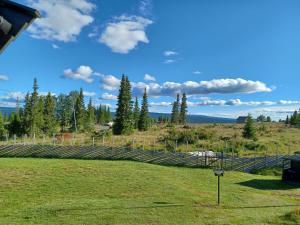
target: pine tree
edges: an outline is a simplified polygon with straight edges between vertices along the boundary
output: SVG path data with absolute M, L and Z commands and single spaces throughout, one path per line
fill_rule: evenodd
M 183 93 L 181 104 L 180 111 L 180 123 L 185 124 L 187 120 L 187 98 L 185 93 Z
M 60 126 L 61 132 L 65 132 L 67 130 L 71 123 L 71 121 L 73 114 L 73 107 L 72 100 L 71 96 L 67 96 L 63 94 L 60 94 L 57 99 L 56 108 L 56 116 Z
M 266 122 L 272 122 L 271 118 L 272 117 L 268 116 L 267 115 Z
M 290 123 L 290 121 L 289 116 L 287 116 L 285 121 L 285 125 L 289 125 Z
M 133 117 L 134 119 L 134 128 L 137 129 L 138 129 L 139 118 L 140 116 L 140 111 L 138 102 L 138 98 L 136 96 L 134 107 Z
M 4 124 L 2 113 L 0 111 L 0 139 L 2 139 L 6 133 L 6 130 Z
M 55 132 L 56 126 L 57 123 L 55 114 L 56 104 L 55 97 L 52 96 L 50 92 L 49 92 L 46 97 L 45 99 L 44 106 L 44 125 L 43 130 L 45 134 L 51 135 Z
M 245 126 L 244 125 L 243 137 L 249 139 L 254 139 L 255 141 L 256 137 L 256 131 L 255 129 L 253 120 L 251 115 L 249 114 L 247 118 Z
M 132 120 L 133 115 L 132 111 L 131 90 L 131 86 L 127 76 L 123 75 L 122 77 L 118 98 L 117 107 L 113 129 L 113 133 L 118 135 L 123 134 L 129 134 L 133 132 L 133 118 Z
M 36 134 L 34 135 L 38 135 L 40 133 L 43 126 L 43 99 L 39 97 L 38 92 L 38 88 L 37 79 L 35 78 L 34 80 L 33 91 L 31 95 L 30 100 L 29 108 L 27 108 L 29 117 L 29 122 L 28 126 L 29 130 L 28 133 L 31 135 Z
M 142 103 L 141 110 L 138 123 L 138 129 L 142 131 L 145 131 L 149 129 L 150 125 L 150 121 L 148 107 L 148 101 L 147 92 L 145 88 Z
M 91 131 L 95 130 L 94 129 L 95 119 L 95 110 L 92 104 L 92 100 L 90 97 L 89 103 L 87 108 L 86 117 L 86 123 L 85 121 L 86 130 Z
M 85 115 L 85 111 L 84 100 L 83 91 L 81 87 L 78 97 L 77 96 L 75 104 L 74 109 L 74 117 L 72 117 L 72 129 L 76 131 L 83 131 L 84 129 Z
M 179 104 L 180 106 L 179 98 L 179 94 L 177 94 L 177 98 L 175 102 L 173 104 L 171 118 L 171 123 L 176 124 L 180 123 L 179 122 L 179 115 L 180 117 L 179 110 Z

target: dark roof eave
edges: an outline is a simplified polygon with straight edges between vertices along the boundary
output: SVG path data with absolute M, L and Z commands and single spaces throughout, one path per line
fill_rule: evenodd
M 16 3 L 9 0 L 0 0 L 0 5 L 5 5 L 3 6 L 9 7 L 17 11 L 19 11 L 23 13 L 31 16 L 35 18 L 41 18 L 41 15 L 39 11 L 35 9 L 29 7 Z

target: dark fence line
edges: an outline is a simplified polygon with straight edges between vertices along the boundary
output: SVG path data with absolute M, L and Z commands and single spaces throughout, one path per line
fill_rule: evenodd
M 192 155 L 188 153 L 173 152 L 146 150 L 136 149 L 121 147 L 89 146 L 64 146 L 42 145 L 0 145 L 0 157 L 15 157 L 24 158 L 28 157 L 33 158 L 46 158 L 69 159 L 76 159 L 97 160 L 101 159 L 110 160 L 128 160 L 149 163 L 161 165 L 174 166 L 193 167 L 197 168 L 201 167 L 214 168 L 219 167 L 223 157 L 223 166 L 225 170 L 229 170 L 247 172 L 251 172 L 255 170 L 278 166 L 282 165 L 284 159 L 288 155 L 281 155 L 258 157 L 236 157 L 223 155 L 218 153 L 214 156 Z

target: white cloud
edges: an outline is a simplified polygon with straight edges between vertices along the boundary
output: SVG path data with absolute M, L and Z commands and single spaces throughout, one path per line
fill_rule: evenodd
M 145 88 L 147 89 L 149 96 L 174 96 L 178 93 L 184 93 L 184 92 L 188 95 L 211 94 L 214 93 L 222 94 L 245 93 L 268 92 L 272 92 L 272 89 L 266 86 L 267 85 L 260 81 L 254 81 L 238 78 L 236 79 L 216 79 L 208 81 L 202 81 L 198 82 L 192 81 L 187 81 L 183 83 L 169 82 L 165 82 L 162 84 L 152 83 L 148 84 L 143 82 L 132 83 L 133 89 L 133 94 L 137 96 L 142 95 Z
M 64 77 L 69 79 L 78 80 L 82 80 L 88 83 L 94 82 L 93 81 L 92 77 L 93 71 L 89 66 L 85 66 L 83 65 L 79 67 L 78 67 L 76 71 L 72 71 L 72 69 L 68 69 L 64 70 Z
M 83 91 L 83 95 L 86 97 L 92 97 L 96 95 L 96 93 L 94 92 Z
M 59 41 L 66 42 L 75 41 L 77 36 L 79 35 L 84 27 L 92 23 L 94 19 L 91 15 L 91 13 L 96 6 L 88 0 L 28 0 L 31 6 L 39 10 L 42 14 L 42 18 L 37 19 L 28 30 L 33 38 Z
M 1 96 L 0 97 L 0 107 L 16 107 L 17 98 L 20 103 L 22 103 L 24 101 L 25 97 L 26 94 L 21 92 L 10 92 L 5 95 Z
M 178 53 L 174 51 L 166 50 L 165 52 L 164 50 L 164 54 L 163 52 L 164 56 L 168 56 L 166 57 L 171 56 L 178 55 Z
M 151 102 L 148 104 L 152 107 L 157 107 L 155 106 L 164 107 L 168 107 L 172 105 L 172 103 L 170 102 Z
M 104 100 L 117 100 L 117 96 L 114 95 L 109 93 L 104 93 L 104 95 L 103 93 L 99 99 Z
M 115 90 L 117 90 L 119 88 L 120 84 L 120 79 L 119 79 L 112 75 L 106 75 L 97 73 L 96 75 L 100 77 L 100 88 L 106 90 L 110 91 Z
M 60 47 L 58 45 L 54 44 L 52 44 L 52 48 L 55 49 L 59 49 Z
M 144 80 L 149 81 L 156 81 L 156 78 L 154 76 L 147 74 L 145 74 L 144 79 Z
M 162 62 L 165 64 L 171 64 L 177 62 L 177 60 L 171 59 L 166 59 L 166 60 Z
M 137 46 L 139 42 L 150 43 L 145 31 L 148 25 L 152 24 L 154 22 L 143 17 L 135 16 L 127 16 L 123 15 L 114 19 L 116 21 L 108 23 L 106 28 L 102 34 L 99 41 L 103 43 L 109 47 L 112 51 L 117 53 L 126 54 Z
M 1 75 L 0 73 L 0 81 L 7 81 L 9 79 L 8 76 L 4 75 Z
M 153 6 L 152 0 L 141 0 L 139 6 L 139 11 L 142 15 L 146 16 L 150 15 L 152 10 Z
M 192 73 L 197 75 L 202 74 L 202 72 L 198 70 L 197 70 Z

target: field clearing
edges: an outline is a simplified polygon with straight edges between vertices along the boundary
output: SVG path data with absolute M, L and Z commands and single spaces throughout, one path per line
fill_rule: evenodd
M 172 151 L 185 152 L 210 150 L 216 152 L 224 151 L 237 154 L 241 156 L 254 155 L 292 154 L 295 152 L 300 152 L 300 128 L 288 127 L 281 123 L 256 123 L 257 135 L 258 139 L 254 141 L 246 139 L 242 137 L 243 128 L 244 124 L 190 124 L 187 129 L 183 126 L 170 127 L 166 124 L 155 125 L 149 130 L 145 132 L 136 131 L 130 135 L 112 135 L 109 130 L 99 132 L 95 134 L 87 133 L 75 134 L 69 134 L 69 138 L 63 138 L 62 134 L 57 134 L 52 137 L 39 137 L 37 136 L 35 140 L 31 137 L 17 137 L 16 142 L 12 136 L 8 141 L 1 141 L 0 144 L 8 144 L 19 143 L 30 144 L 34 143 L 39 144 L 64 145 L 90 145 L 117 147 L 129 147 L 137 149 L 151 150 Z M 163 140 L 173 128 L 178 132 L 186 132 L 199 130 L 209 137 L 200 139 L 193 143 L 188 141 L 180 142 L 176 142 L 175 137 L 167 142 Z
M 216 206 L 216 179 L 213 174 L 212 170 L 166 167 L 133 162 L 113 161 L 97 161 L 42 159 L 11 159 L 1 158 L 0 163 L 0 224 L 85 224 L 89 225 L 98 224 L 135 224 L 139 225 L 146 224 L 177 225 L 241 224 L 245 225 L 260 224 L 280 225 L 285 224 L 299 224 L 299 217 L 300 201 L 300 188 L 281 183 L 280 177 L 255 175 L 236 172 L 227 172 L 222 179 L 222 206 Z

